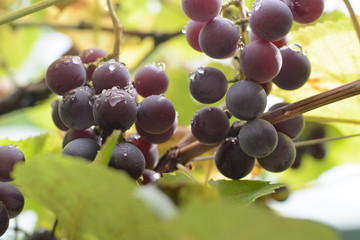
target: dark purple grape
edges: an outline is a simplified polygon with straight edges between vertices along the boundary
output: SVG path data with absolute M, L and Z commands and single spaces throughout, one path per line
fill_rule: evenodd
M 322 14 L 324 10 L 324 0 L 286 0 L 286 2 L 291 11 L 292 12 L 294 21 L 304 24 L 311 23 L 319 19 Z
M 182 7 L 185 14 L 191 19 L 198 22 L 207 22 L 211 20 L 216 17 L 219 13 L 221 9 L 222 5 L 222 0 L 182 0 Z
M 159 95 L 165 93 L 168 88 L 169 82 L 168 76 L 167 75 L 165 71 L 159 66 L 150 65 L 142 68 L 137 71 L 134 78 L 134 83 L 137 93 L 141 95 L 143 97 L 147 97 L 153 95 Z
M 327 151 L 327 149 L 325 145 L 323 144 L 313 144 L 315 145 L 308 146 L 307 151 L 312 157 L 318 160 L 321 160 L 325 158 Z
M 84 130 L 96 124 L 93 117 L 93 109 L 94 101 L 93 97 L 95 93 L 90 87 L 86 86 L 82 86 L 75 89 L 71 90 L 64 94 L 60 101 L 59 106 L 59 115 L 63 123 L 70 128 L 78 130 Z
M 190 19 L 186 27 L 185 36 L 188 43 L 193 49 L 198 51 L 201 52 L 203 52 L 202 51 L 199 44 L 199 35 L 200 31 L 202 28 L 206 23 L 207 22 L 198 22 L 191 20 Z
M 59 99 L 52 101 L 51 105 L 52 109 L 52 119 L 54 123 L 57 128 L 63 131 L 65 131 L 69 129 L 62 121 L 59 115 L 59 109 L 58 111 L 59 103 Z
M 305 120 L 303 115 L 300 115 L 296 117 L 276 124 L 273 126 L 275 127 L 277 131 L 284 133 L 289 137 L 292 139 L 297 138 L 302 132 L 304 128 L 305 124 Z M 282 102 L 283 103 L 278 103 L 269 108 L 269 112 L 273 111 L 279 108 L 289 105 L 290 104 L 286 103 Z
M 195 99 L 201 103 L 209 104 L 214 103 L 218 101 L 224 97 L 227 91 L 227 84 L 228 86 L 227 80 L 224 74 L 219 70 L 215 68 L 209 67 L 200 67 L 194 72 L 189 75 L 190 79 L 189 86 L 191 94 Z
M 131 76 L 129 71 L 123 63 L 116 62 L 116 61 L 112 59 L 108 61 L 100 64 L 95 70 L 92 77 L 93 86 L 97 94 L 99 94 L 105 89 L 110 89 L 114 87 L 118 87 L 123 88 L 131 84 Z
M 281 89 L 289 90 L 293 90 L 297 89 L 301 87 L 306 83 L 309 78 L 311 71 L 311 66 L 309 61 L 306 55 L 302 51 L 302 49 L 298 51 L 289 47 L 282 47 L 280 51 L 282 58 L 282 66 L 278 75 L 271 81 Z
M 80 157 L 92 161 L 94 160 L 97 154 L 97 153 L 100 149 L 100 145 L 96 142 L 93 140 L 86 138 L 79 138 L 70 142 L 63 148 L 62 153 L 62 154 L 71 156 Z
M 176 117 L 175 120 L 173 124 L 168 130 L 163 133 L 159 134 L 152 134 L 147 132 L 140 127 L 138 123 L 137 125 L 137 120 L 135 123 L 136 129 L 139 135 L 147 141 L 154 144 L 159 144 L 164 143 L 171 139 L 174 135 L 177 129 L 178 125 L 178 120 Z
M 226 95 L 226 105 L 231 114 L 232 114 L 237 118 L 243 120 L 250 120 L 258 118 L 264 111 L 267 103 L 267 96 L 264 90 L 259 84 L 249 80 L 241 80 L 232 85 L 229 89 Z
M 79 53 L 79 56 L 84 64 L 89 64 L 95 62 L 97 59 L 106 57 L 109 54 L 103 50 L 99 48 L 93 47 L 95 48 L 90 48 L 83 51 Z M 93 66 L 89 66 L 86 71 L 87 75 L 87 79 L 89 82 L 92 78 L 93 73 L 95 69 L 95 67 Z
M 161 176 L 160 175 L 160 174 L 154 171 L 149 169 L 145 169 L 142 175 L 142 184 L 145 185 L 155 184 Z
M 292 169 L 297 169 L 301 166 L 302 160 L 303 155 L 307 152 L 307 147 L 296 147 L 296 156 L 294 162 L 291 166 Z
M 202 28 L 199 35 L 199 44 L 203 52 L 210 57 L 219 59 L 226 58 L 233 54 L 237 48 L 240 37 L 240 33 L 239 29 L 233 22 L 228 19 L 220 17 L 218 17 L 205 24 Z
M 151 143 L 147 141 L 139 135 L 137 134 L 127 139 L 130 140 L 133 145 L 139 148 L 139 149 L 143 154 L 146 162 L 145 167 L 147 169 L 153 169 L 157 164 L 159 160 L 159 153 L 158 146 L 155 144 Z
M 12 145 L 2 145 L 4 146 L 0 146 L 0 181 L 5 182 L 11 181 L 13 180 L 11 176 L 10 175 L 12 171 L 14 166 L 19 162 L 24 162 L 25 158 L 21 150 L 16 147 Z
M 216 152 L 215 158 L 215 162 L 216 166 L 220 173 L 229 178 L 234 179 L 238 179 L 242 178 L 246 176 L 251 172 L 254 167 L 255 163 L 255 159 L 249 156 L 243 152 L 239 145 L 239 142 L 237 138 L 229 138 L 219 146 Z
M 41 228 L 39 228 L 26 239 L 28 240 L 55 240 L 59 239 L 55 237 L 53 238 L 52 236 L 52 232 L 48 230 Z
M 310 126 L 309 135 L 311 136 L 308 138 L 312 139 L 325 138 L 326 136 L 326 130 L 324 126 L 324 125 L 316 123 L 312 123 Z
M 273 152 L 276 147 L 278 143 L 278 135 L 274 126 L 270 123 L 262 119 L 257 119 L 248 122 L 241 127 L 239 134 L 239 143 L 242 150 L 248 155 L 257 158 L 265 157 L 266 156 Z
M 256 40 L 249 43 L 244 49 L 241 54 L 240 59 L 240 66 L 244 74 L 250 79 L 256 82 L 260 83 L 264 83 L 272 80 L 279 72 L 281 68 L 282 64 L 282 60 L 280 52 L 278 48 L 273 44 L 264 40 Z
M 3 202 L 7 210 L 10 219 L 14 218 L 20 214 L 23 209 L 24 205 L 24 197 L 21 191 L 14 185 L 10 183 L 4 182 L 0 182 L 0 202 Z
M 263 88 L 267 96 L 269 96 L 271 92 L 273 85 L 274 84 L 270 81 L 271 82 L 262 83 L 260 84 Z
M 230 129 L 230 126 L 228 118 L 225 112 L 221 109 L 213 106 L 208 106 L 210 107 L 205 107 L 196 112 L 191 121 L 191 131 L 194 137 L 200 142 L 206 144 L 213 144 L 218 143 L 225 139 Z
M 100 146 L 101 142 L 101 138 L 97 133 L 93 127 L 90 128 L 82 130 L 69 129 L 65 134 L 62 143 L 62 147 L 64 148 L 67 144 L 68 143 L 76 139 L 81 138 L 87 138 L 93 140 L 99 144 Z
M 0 201 L 0 237 L 6 232 L 9 226 L 9 217 L 8 212 L 4 203 Z
M 287 35 L 279 40 L 270 42 L 273 43 L 276 47 L 280 49 L 282 47 L 286 46 L 288 44 L 289 40 L 289 34 L 287 34 Z M 252 42 L 250 41 L 260 40 L 261 38 L 257 36 L 251 31 L 249 31 L 249 41 Z
M 48 68 L 46 74 L 45 81 L 47 86 L 50 90 L 56 94 L 60 95 L 64 94 L 70 90 L 81 86 L 85 84 L 86 80 L 86 71 L 83 65 L 80 57 L 76 56 L 65 56 L 58 59 L 51 64 Z
M 128 143 L 121 143 L 117 145 L 116 145 L 113 151 L 110 162 L 109 161 L 109 166 L 114 168 L 116 169 L 120 169 L 126 171 L 132 178 L 137 179 L 141 177 L 144 171 L 145 167 L 145 159 L 142 153 L 137 147 L 132 144 Z
M 296 154 L 296 150 L 293 141 L 286 135 L 280 132 L 278 132 L 278 143 L 274 151 L 270 154 L 265 157 L 257 159 L 258 163 L 266 170 L 272 172 L 281 172 L 291 167 L 295 160 Z
M 124 131 L 130 128 L 136 120 L 137 108 L 136 102 L 134 100 L 129 94 L 129 93 L 123 90 L 116 88 L 108 89 L 103 91 L 97 98 L 94 105 L 93 110 L 94 119 L 97 125 L 106 130 L 110 132 L 114 129 L 120 129 Z
M 285 3 L 278 0 L 256 0 L 253 5 L 249 19 L 249 24 L 253 33 L 262 39 L 270 42 L 279 40 L 285 37 L 289 32 L 292 26 L 293 22 L 293 16 L 290 10 Z
M 170 129 L 174 122 L 176 117 L 175 109 L 171 101 L 160 95 L 154 95 L 147 97 L 139 104 L 137 114 L 137 124 L 145 131 L 149 133 L 156 134 L 160 134 L 165 132 Z

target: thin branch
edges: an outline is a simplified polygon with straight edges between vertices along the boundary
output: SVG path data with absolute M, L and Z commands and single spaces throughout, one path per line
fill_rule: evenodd
M 360 134 L 356 134 L 352 135 L 344 136 L 328 138 L 323 138 L 308 140 L 296 142 L 294 142 L 296 148 L 297 147 L 301 147 L 313 145 L 319 144 L 332 141 L 345 139 L 349 138 L 358 137 L 360 136 Z
M 355 29 L 355 31 L 357 35 L 357 36 L 360 44 L 360 26 L 355 13 L 349 1 L 350 0 L 344 0 L 344 2 L 348 10 L 353 24 Z
M 360 120 L 353 119 L 335 118 L 330 117 L 312 116 L 305 116 L 305 120 L 311 122 L 320 122 L 325 123 L 330 122 L 337 123 L 354 124 L 360 125 Z
M 11 22 L 15 20 L 25 16 L 44 9 L 53 5 L 55 5 L 69 0 L 46 0 L 34 4 L 19 10 L 4 15 L 0 17 L 0 25 Z
M 115 60 L 115 61 L 119 61 L 120 55 L 121 46 L 123 35 L 124 29 L 119 20 L 116 14 L 114 7 L 112 3 L 112 0 L 107 0 L 107 3 L 110 15 L 112 20 L 114 33 L 115 39 L 114 47 L 113 52 L 113 56 Z

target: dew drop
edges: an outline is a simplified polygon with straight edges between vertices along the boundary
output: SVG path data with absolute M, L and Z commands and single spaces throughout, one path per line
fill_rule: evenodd
M 116 105 L 124 100 L 122 96 L 114 96 L 110 98 L 109 101 L 110 105 L 113 107 L 117 106 Z
M 260 9 L 262 0 L 258 0 L 254 2 L 252 6 L 254 11 L 258 11 Z
M 188 76 L 190 80 L 194 80 L 196 75 L 196 72 L 191 72 Z
M 242 50 L 245 48 L 245 43 L 241 41 L 238 43 L 238 47 L 241 51 Z
M 293 43 L 289 45 L 289 48 L 293 51 L 301 53 L 305 53 L 303 51 L 302 45 L 298 43 Z
M 126 67 L 126 64 L 123 62 L 121 62 L 119 63 L 120 67 Z
M 110 64 L 109 67 L 108 67 L 110 71 L 114 71 L 116 68 L 115 64 Z
M 111 63 L 115 63 L 116 62 L 115 59 L 111 59 L 107 62 Z
M 75 64 L 81 64 L 82 62 L 80 57 L 78 56 L 73 56 L 72 59 L 72 63 Z
M 201 74 L 199 75 L 204 75 L 205 73 L 205 68 L 204 67 L 200 67 L 197 69 L 197 73 Z
M 158 63 L 155 65 L 162 70 L 165 71 L 166 67 L 166 64 L 162 62 Z
M 111 95 L 111 91 L 106 91 L 105 94 L 106 97 L 110 97 Z
M 126 92 L 131 93 L 133 92 L 133 86 L 130 84 L 128 85 L 123 88 Z
M 184 34 L 186 34 L 187 29 L 187 25 L 185 26 L 184 26 L 181 32 Z

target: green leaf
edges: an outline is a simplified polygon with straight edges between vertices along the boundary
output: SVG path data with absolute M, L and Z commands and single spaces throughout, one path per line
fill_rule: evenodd
M 95 239 L 167 239 L 160 230 L 159 221 L 150 211 L 140 199 L 134 196 L 134 191 L 137 187 L 134 181 L 123 172 L 106 168 L 101 165 L 95 167 L 89 165 L 87 161 L 81 159 L 54 155 L 46 155 L 34 158 L 28 163 L 16 167 L 15 173 L 15 177 L 21 188 L 27 195 L 36 200 L 54 212 L 58 217 L 62 227 L 68 240 Z
M 159 184 L 166 185 L 164 184 L 168 185 L 187 184 L 191 184 L 195 182 L 185 174 L 181 172 L 177 171 L 174 173 L 167 173 L 163 174 L 161 178 L 158 181 Z
M 119 130 L 114 130 L 112 134 L 106 139 L 105 143 L 101 148 L 93 162 L 93 164 L 102 164 L 106 166 L 107 166 L 111 158 L 112 153 L 114 148 L 116 145 L 121 134 L 121 131 Z
M 274 190 L 282 186 L 282 184 L 271 184 L 268 182 L 263 181 L 245 180 L 218 180 L 216 181 L 212 180 L 208 182 L 213 188 L 217 189 L 221 197 L 226 200 L 230 200 L 240 205 L 246 206 L 253 202 L 257 198 L 274 192 Z

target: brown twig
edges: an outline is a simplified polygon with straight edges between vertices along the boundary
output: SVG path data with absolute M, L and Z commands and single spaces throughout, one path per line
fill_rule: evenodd
M 344 2 L 349 12 L 352 22 L 354 26 L 355 31 L 357 35 L 359 42 L 360 44 L 360 26 L 355 13 L 349 1 L 350 0 L 344 0 Z

